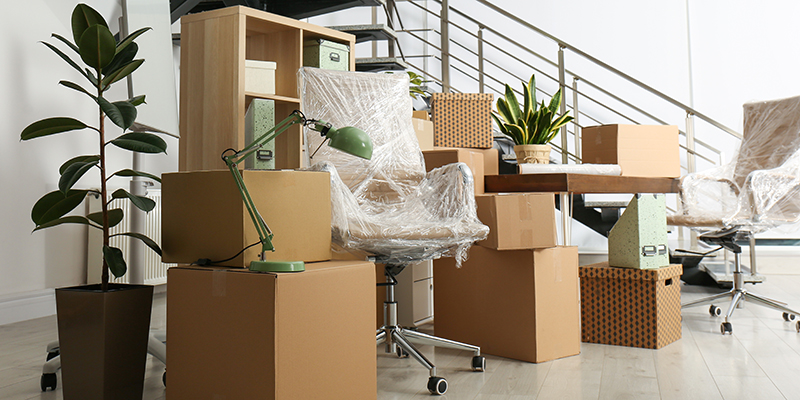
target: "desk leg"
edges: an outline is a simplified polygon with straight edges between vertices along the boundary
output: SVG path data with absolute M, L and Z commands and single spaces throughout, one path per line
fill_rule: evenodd
M 561 215 L 562 235 L 561 245 L 565 246 L 570 246 L 571 244 L 572 208 L 572 194 L 565 192 L 559 193 Z

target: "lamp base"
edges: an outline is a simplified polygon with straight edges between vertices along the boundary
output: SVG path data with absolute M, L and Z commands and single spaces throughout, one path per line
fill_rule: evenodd
M 304 261 L 252 261 L 248 270 L 262 272 L 301 272 L 305 271 Z

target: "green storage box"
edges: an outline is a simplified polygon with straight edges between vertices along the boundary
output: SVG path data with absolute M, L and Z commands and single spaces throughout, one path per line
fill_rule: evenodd
M 667 242 L 666 207 L 664 194 L 637 194 L 632 199 L 624 212 L 609 233 L 608 240 L 609 265 L 613 267 L 620 267 L 644 269 L 652 269 L 664 267 L 669 265 Z
M 259 99 L 253 99 L 247 110 L 245 117 L 245 143 L 248 145 L 271 129 L 275 126 L 275 105 L 273 100 Z M 252 155 L 245 159 L 245 169 L 260 170 L 275 169 L 275 141 L 271 140 L 265 144 Z
M 304 40 L 303 57 L 303 65 L 306 66 L 343 71 L 349 71 L 349 55 L 350 49 L 348 44 L 343 44 L 323 39 Z

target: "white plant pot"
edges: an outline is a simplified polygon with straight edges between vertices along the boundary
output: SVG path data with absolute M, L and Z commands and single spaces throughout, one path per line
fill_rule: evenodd
M 514 148 L 518 165 L 519 164 L 527 163 L 538 164 L 549 164 L 550 158 L 551 146 L 547 144 L 542 145 L 515 145 Z

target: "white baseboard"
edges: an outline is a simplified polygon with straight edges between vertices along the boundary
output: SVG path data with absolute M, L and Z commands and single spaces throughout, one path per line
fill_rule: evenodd
M 0 325 L 8 324 L 43 317 L 54 315 L 56 311 L 54 288 L 46 289 L 4 296 L 0 296 Z

